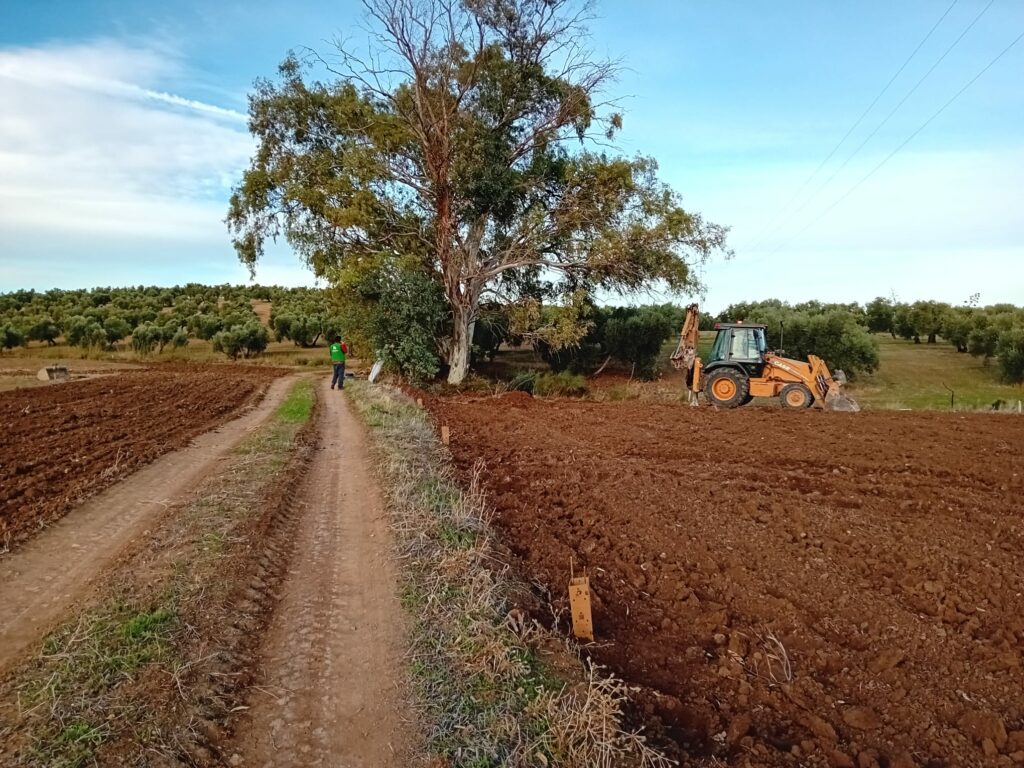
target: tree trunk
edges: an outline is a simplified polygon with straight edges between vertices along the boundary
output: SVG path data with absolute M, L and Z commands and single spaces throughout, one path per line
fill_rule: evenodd
M 449 356 L 449 366 L 448 384 L 458 385 L 463 382 L 469 370 L 471 348 L 475 322 L 473 309 L 459 305 L 453 305 L 453 321 L 451 345 Z

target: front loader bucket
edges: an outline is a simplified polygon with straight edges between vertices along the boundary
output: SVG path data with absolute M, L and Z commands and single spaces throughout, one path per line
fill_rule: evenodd
M 829 411 L 844 412 L 859 412 L 860 408 L 858 403 L 843 392 L 838 384 L 833 384 L 829 389 L 824 401 L 824 409 Z
M 64 381 L 70 378 L 69 370 L 66 366 L 58 365 L 44 367 L 37 372 L 37 378 L 41 381 Z

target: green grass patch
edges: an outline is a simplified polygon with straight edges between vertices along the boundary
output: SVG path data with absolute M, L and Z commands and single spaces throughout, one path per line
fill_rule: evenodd
M 280 421 L 291 424 L 299 424 L 307 422 L 311 415 L 315 398 L 314 391 L 314 384 L 311 380 L 303 379 L 292 386 L 285 401 L 278 409 L 275 417 Z
M 953 346 L 945 343 L 930 344 L 894 339 L 887 335 L 878 335 L 880 362 L 879 371 L 870 375 L 861 375 L 851 384 L 850 393 L 861 405 L 871 408 L 898 408 L 948 410 L 952 408 L 970 410 L 991 408 L 998 399 L 1004 401 L 1007 407 L 1015 407 L 1018 400 L 1024 400 L 1024 387 L 1000 383 L 997 363 L 993 360 L 986 366 L 980 358 L 957 352 Z
M 74 768 L 94 763 L 94 754 L 110 734 L 106 725 L 93 725 L 100 712 L 114 712 L 111 700 L 120 685 L 132 679 L 148 664 L 174 664 L 174 636 L 183 630 L 169 597 L 164 602 L 154 605 L 115 601 L 81 617 L 76 624 L 64 626 L 44 640 L 42 660 L 48 675 L 38 677 L 23 690 L 28 707 L 48 708 L 50 716 L 34 733 L 29 753 L 44 765 Z

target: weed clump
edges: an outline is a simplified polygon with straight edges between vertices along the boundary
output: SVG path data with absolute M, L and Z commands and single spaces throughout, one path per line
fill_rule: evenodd
M 521 371 L 510 380 L 507 387 L 509 391 L 524 391 L 539 397 L 549 397 L 553 396 L 576 397 L 585 395 L 588 391 L 586 380 L 582 375 L 567 371 L 553 372 L 545 372 Z

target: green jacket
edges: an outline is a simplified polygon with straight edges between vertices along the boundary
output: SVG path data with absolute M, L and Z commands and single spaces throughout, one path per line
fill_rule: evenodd
M 332 362 L 336 363 L 345 362 L 346 358 L 346 349 L 344 344 L 335 342 L 330 345 L 330 354 Z

